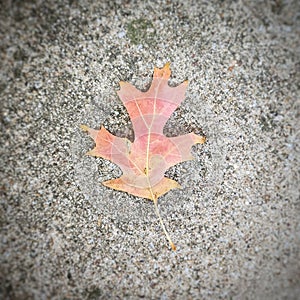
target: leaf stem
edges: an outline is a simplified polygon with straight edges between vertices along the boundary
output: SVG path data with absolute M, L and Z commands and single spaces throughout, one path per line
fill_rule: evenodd
M 173 250 L 175 251 L 176 249 L 176 247 L 172 241 L 171 238 L 168 233 L 166 229 L 163 221 L 160 214 L 158 207 L 158 203 L 157 199 L 155 199 L 153 200 L 154 204 L 155 212 L 159 219 L 160 223 L 165 235 L 166 235 L 167 238 L 172 249 Z

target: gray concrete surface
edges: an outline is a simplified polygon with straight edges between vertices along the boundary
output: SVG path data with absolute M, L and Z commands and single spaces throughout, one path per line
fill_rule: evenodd
M 297 299 L 300 292 L 299 233 L 299 104 L 299 31 L 300 13 L 298 1 L 166 1 L 97 1 L 93 0 L 69 1 L 37 1 L 2 1 L 0 16 L 1 46 L 0 50 L 1 160 L 1 245 L 1 299 L 181 299 Z M 196 160 L 178 165 L 168 171 L 168 176 L 179 181 L 184 188 L 172 191 L 160 199 L 160 209 L 169 231 L 178 249 L 175 253 L 170 250 L 158 222 L 151 202 L 105 188 L 99 182 L 120 175 L 119 169 L 109 162 L 84 155 L 94 144 L 78 127 L 83 123 L 95 128 L 103 124 L 112 132 L 121 136 L 132 136 L 130 122 L 116 94 L 119 80 L 129 81 L 141 89 L 148 89 L 154 66 L 162 67 L 167 61 L 171 61 L 172 75 L 171 86 L 189 79 L 188 97 L 166 125 L 166 134 L 173 135 L 203 130 L 209 140 L 205 145 L 192 148 Z

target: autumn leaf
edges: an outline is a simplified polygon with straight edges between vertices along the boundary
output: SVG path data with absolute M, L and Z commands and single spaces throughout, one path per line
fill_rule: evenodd
M 91 129 L 84 125 L 80 127 L 88 132 L 96 144 L 95 148 L 87 153 L 89 155 L 105 158 L 118 165 L 121 169 L 123 173 L 121 177 L 103 182 L 104 185 L 113 189 L 123 191 L 136 196 L 149 199 L 154 202 L 155 210 L 159 218 L 160 222 L 173 250 L 177 249 L 176 248 L 166 230 L 158 210 L 157 203 L 158 198 L 172 189 L 180 187 L 177 182 L 164 176 L 167 169 L 181 162 L 193 159 L 191 152 L 191 147 L 195 144 L 205 142 L 205 137 L 191 133 L 175 137 L 166 137 L 163 133 L 163 129 L 167 121 L 171 115 L 184 99 L 188 83 L 186 80 L 177 87 L 171 87 L 167 84 L 171 74 L 170 65 L 168 62 L 162 69 L 155 68 L 152 83 L 148 91 L 144 92 L 139 91 L 132 84 L 125 82 L 120 82 L 120 89 L 117 94 L 126 108 L 131 119 L 134 131 L 134 141 L 132 144 L 128 139 L 118 137 L 113 135 L 102 126 L 100 130 Z

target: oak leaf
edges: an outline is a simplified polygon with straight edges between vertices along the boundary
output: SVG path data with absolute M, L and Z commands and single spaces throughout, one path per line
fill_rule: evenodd
M 89 155 L 105 158 L 118 165 L 121 169 L 123 173 L 121 177 L 103 182 L 102 184 L 113 189 L 124 191 L 130 194 L 152 200 L 154 203 L 156 212 L 160 220 L 163 229 L 174 251 L 176 248 L 166 230 L 159 213 L 157 206 L 157 199 L 172 189 L 180 187 L 177 182 L 164 176 L 165 171 L 172 166 L 181 162 L 193 159 L 191 153 L 191 147 L 195 144 L 205 142 L 205 137 L 191 133 L 175 137 L 166 137 L 163 133 L 164 126 L 171 115 L 184 99 L 188 83 L 186 80 L 177 87 L 171 87 L 167 84 L 171 74 L 170 65 L 168 62 L 162 69 L 155 68 L 152 83 L 148 91 L 144 92 L 139 91 L 132 84 L 125 82 L 120 82 L 120 89 L 117 93 L 127 110 L 133 125 L 134 135 L 134 141 L 132 144 L 128 139 L 118 137 L 113 135 L 102 126 L 100 130 L 91 129 L 84 125 L 80 127 L 88 132 L 96 144 L 95 148 L 87 153 Z

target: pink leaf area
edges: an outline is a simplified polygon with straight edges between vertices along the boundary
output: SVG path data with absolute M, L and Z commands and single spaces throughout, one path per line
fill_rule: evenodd
M 171 115 L 184 99 L 188 83 L 189 82 L 185 81 L 176 87 L 171 87 L 167 84 L 171 74 L 170 65 L 168 62 L 162 69 L 155 68 L 152 83 L 148 91 L 142 92 L 129 83 L 125 82 L 120 82 L 120 90 L 117 92 L 119 97 L 126 108 L 131 119 L 134 131 L 134 140 L 132 144 L 128 139 L 118 137 L 113 135 L 103 127 L 99 130 L 91 129 L 84 125 L 81 126 L 83 130 L 87 131 L 96 143 L 95 148 L 86 154 L 107 159 L 116 164 L 120 167 L 123 173 L 121 177 L 103 182 L 104 185 L 113 189 L 123 191 L 136 196 L 146 198 L 156 202 L 158 198 L 172 189 L 179 187 L 177 182 L 164 176 L 166 170 L 172 166 L 181 162 L 192 159 L 191 148 L 194 144 L 205 142 L 205 137 L 191 133 L 175 137 L 166 137 L 163 133 L 163 128 Z

